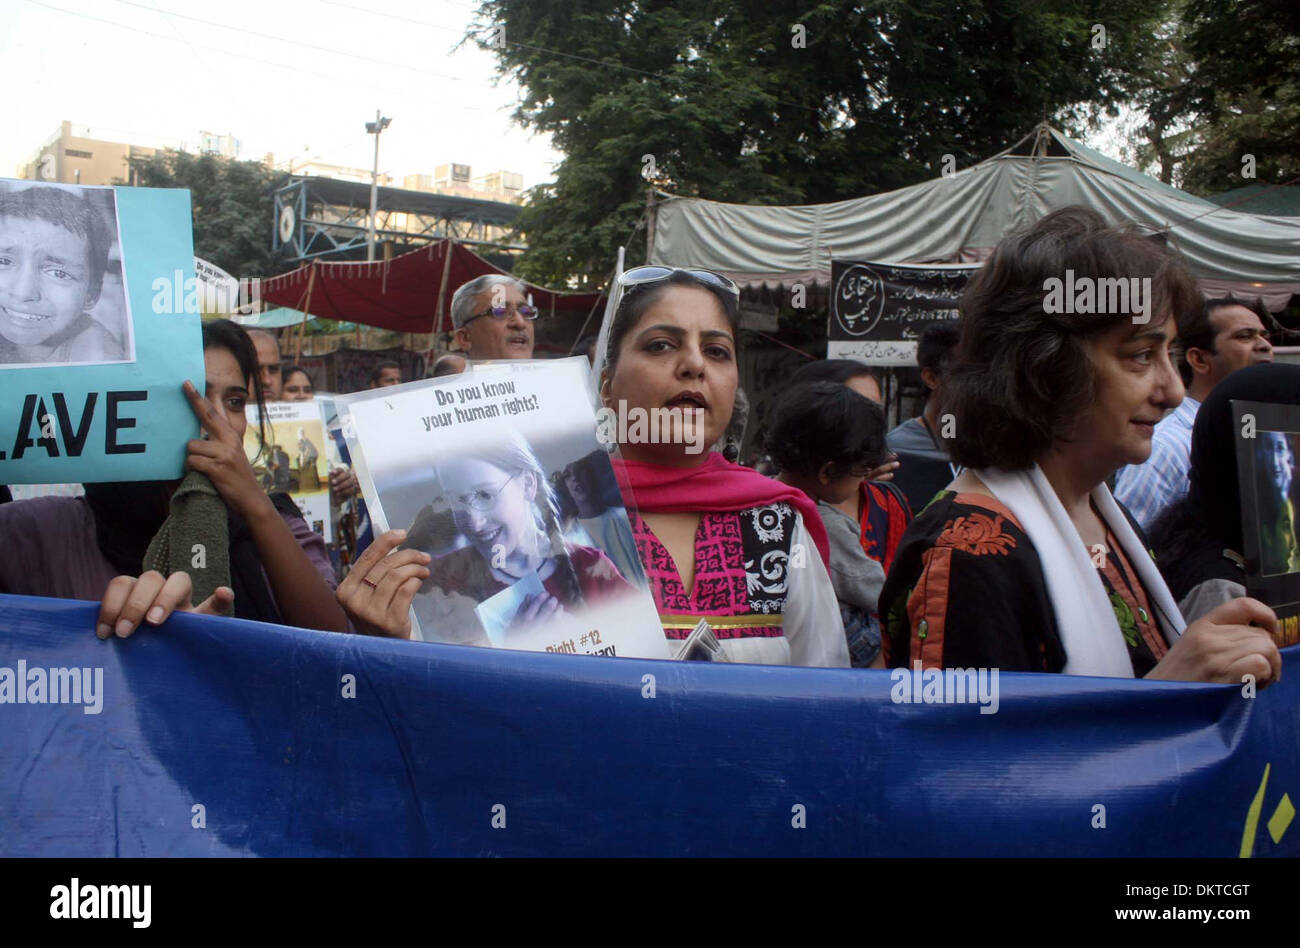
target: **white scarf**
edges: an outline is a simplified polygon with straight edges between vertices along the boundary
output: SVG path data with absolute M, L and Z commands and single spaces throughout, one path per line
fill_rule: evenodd
M 974 472 L 1001 503 L 1014 514 L 1038 553 L 1066 657 L 1065 674 L 1105 677 L 1133 677 L 1133 670 L 1125 642 L 1104 586 L 1085 543 L 1041 469 L 1036 464 L 1024 472 L 985 469 Z M 1113 533 L 1141 582 L 1167 643 L 1173 645 L 1186 626 L 1177 604 L 1151 558 L 1104 483 L 1093 490 L 1090 496 L 1107 527 Z

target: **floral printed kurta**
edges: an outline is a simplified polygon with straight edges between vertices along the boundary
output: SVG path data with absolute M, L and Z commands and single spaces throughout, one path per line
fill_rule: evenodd
M 1038 554 L 1014 515 L 997 500 L 982 494 L 943 492 L 909 525 L 881 594 L 880 609 L 886 625 L 883 643 L 887 665 L 906 668 L 919 659 L 924 667 L 997 668 L 1007 671 L 1061 672 L 1066 660 Z M 1167 650 L 1142 584 L 1114 537 L 1108 534 L 1106 547 L 1090 553 L 1122 630 L 1136 677 L 1145 676 Z

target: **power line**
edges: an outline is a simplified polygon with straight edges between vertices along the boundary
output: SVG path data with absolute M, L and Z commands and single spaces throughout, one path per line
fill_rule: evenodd
M 464 82 L 484 88 L 495 88 L 482 83 L 472 82 L 463 78 L 434 72 L 398 62 L 393 62 L 279 36 L 259 32 L 242 27 L 232 26 L 182 13 L 170 13 L 171 16 L 192 21 L 203 25 L 237 32 L 241 34 L 298 46 L 318 52 L 348 57 L 374 64 L 394 67 L 437 78 L 458 82 Z M 159 12 L 158 10 L 132 0 L 113 0 L 118 3 L 150 12 Z
M 342 2 L 338 0 L 318 0 L 322 3 L 367 14 L 367 15 L 378 16 L 402 22 L 406 22 L 455 33 L 465 35 L 464 31 L 423 20 L 369 9 Z
M 156 0 L 151 0 L 152 4 L 167 21 L 168 26 L 177 37 L 189 47 L 195 58 L 202 64 L 214 83 L 219 82 L 218 77 L 206 60 L 199 53 L 188 38 L 181 31 L 163 9 L 159 7 Z
M 268 60 L 199 43 L 193 45 L 222 55 L 241 59 L 290 71 L 296 74 L 312 76 L 372 90 L 383 90 L 390 94 L 394 93 L 392 88 L 374 83 L 357 82 L 334 74 L 326 74 L 288 64 Z M 55 12 L 113 26 L 118 28 L 174 43 L 174 38 L 166 35 L 95 16 L 54 6 L 39 0 L 23 0 L 28 3 Z M 418 95 L 412 97 L 419 101 L 445 108 L 474 112 L 496 112 L 495 108 L 457 105 Z
M 667 75 L 663 73 L 640 69 L 616 62 L 589 57 L 506 39 L 506 45 L 535 51 L 641 75 L 667 82 L 685 82 L 686 77 Z M 468 31 L 461 31 L 425 20 L 372 10 L 335 0 L 319 0 L 323 3 L 372 15 L 446 31 L 458 33 L 468 38 Z M 774 100 L 777 104 L 819 113 L 819 109 L 798 103 L 778 99 Z M 128 0 L 118 0 L 118 2 L 128 2 Z M 471 5 L 468 9 L 476 9 Z

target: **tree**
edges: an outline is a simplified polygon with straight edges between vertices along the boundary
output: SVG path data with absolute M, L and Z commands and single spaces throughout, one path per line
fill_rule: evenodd
M 548 133 L 565 156 L 552 183 L 533 189 L 517 224 L 530 243 L 518 272 L 540 282 L 599 285 L 642 212 L 647 181 L 674 193 L 747 203 L 812 203 L 847 198 L 911 184 L 938 175 L 948 154 L 959 168 L 998 152 L 1048 118 L 1071 132 L 1132 96 L 1128 63 L 1148 60 L 1154 31 L 1169 3 L 1133 0 L 874 0 L 814 3 L 769 0 L 613 2 L 600 0 L 486 0 L 480 7 L 476 41 L 497 53 L 500 74 L 514 76 L 523 92 L 515 118 L 526 127 Z
M 197 155 L 169 149 L 146 158 L 131 158 L 131 167 L 137 186 L 188 189 L 191 194 L 195 253 L 236 277 L 265 277 L 273 275 L 278 269 L 272 250 L 274 214 L 270 187 L 275 174 L 259 162 L 230 160 L 211 155 Z
M 1256 182 L 1279 184 L 1300 175 L 1300 9 L 1291 0 L 1189 0 L 1186 15 L 1190 52 L 1196 65 L 1190 82 L 1194 90 L 1193 107 L 1206 128 L 1202 146 L 1189 156 L 1183 172 L 1183 185 L 1197 193 L 1212 193 Z M 1254 179 L 1242 176 L 1248 165 L 1253 165 Z
M 1128 136 L 1138 144 L 1135 155 L 1140 166 L 1153 165 L 1162 180 L 1203 196 L 1257 182 L 1279 184 L 1300 176 L 1300 16 L 1293 4 L 1279 0 L 1187 0 L 1176 5 L 1173 18 L 1162 27 L 1162 41 L 1154 57 L 1134 67 L 1140 78 L 1134 104 L 1140 109 L 1141 119 Z

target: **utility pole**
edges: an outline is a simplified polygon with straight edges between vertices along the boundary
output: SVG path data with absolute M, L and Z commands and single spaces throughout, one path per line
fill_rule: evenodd
M 376 110 L 376 121 L 365 123 L 366 132 L 375 136 L 374 159 L 370 200 L 370 206 L 367 251 L 367 262 L 373 262 L 375 255 L 377 199 L 379 152 L 379 136 L 391 123 L 391 118 L 381 117 L 381 110 Z

